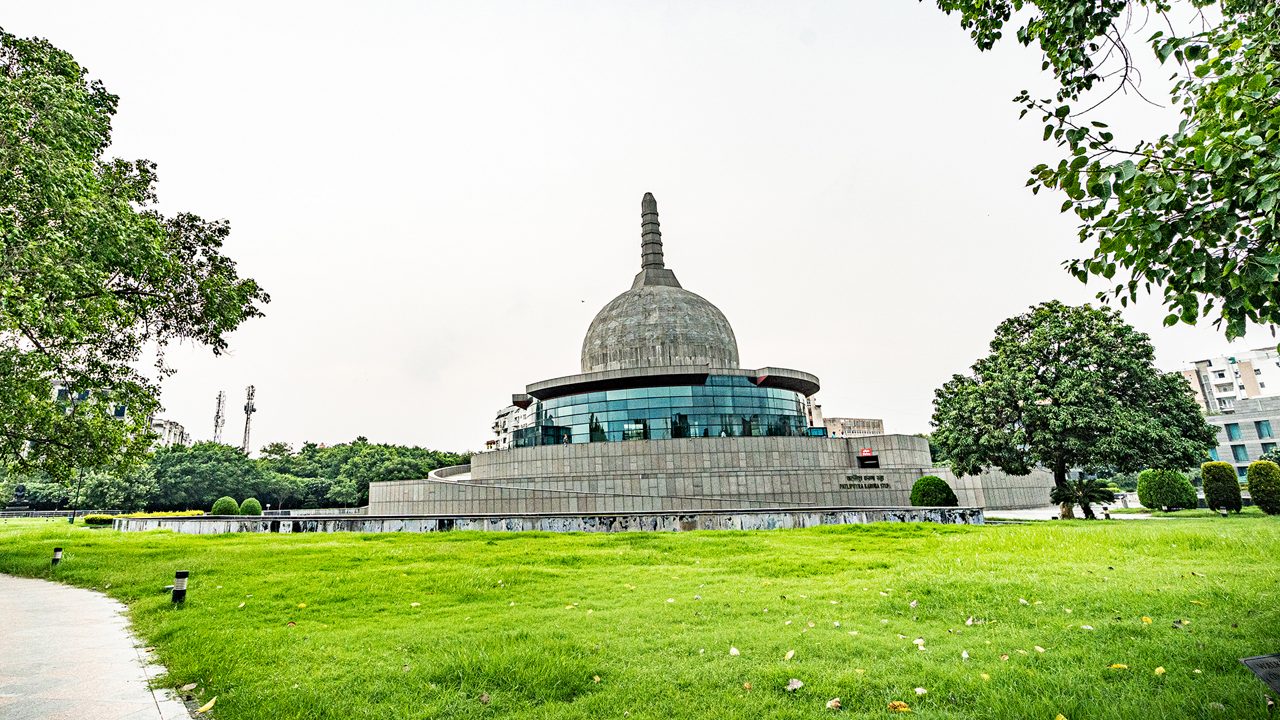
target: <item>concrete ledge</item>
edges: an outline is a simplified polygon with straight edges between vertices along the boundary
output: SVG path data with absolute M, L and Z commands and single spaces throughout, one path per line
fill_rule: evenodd
M 549 513 L 512 515 L 478 514 L 464 516 L 309 516 L 304 518 L 221 516 L 156 518 L 117 518 L 113 523 L 114 530 L 134 532 L 164 529 L 189 534 L 330 532 L 441 532 L 458 530 L 584 532 L 728 530 L 764 530 L 884 522 L 924 522 L 979 525 L 986 523 L 981 508 L 853 507 L 817 507 L 813 508 L 786 508 L 602 514 Z

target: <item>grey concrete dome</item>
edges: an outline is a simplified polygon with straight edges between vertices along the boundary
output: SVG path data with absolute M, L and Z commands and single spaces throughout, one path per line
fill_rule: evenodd
M 683 289 L 672 271 L 665 268 L 655 199 L 647 192 L 642 201 L 642 267 L 631 288 L 608 303 L 594 318 L 585 337 L 581 354 L 582 373 L 647 367 L 695 365 L 735 369 L 739 367 L 739 355 L 733 330 L 721 311 L 699 295 Z
M 606 305 L 593 320 L 584 341 L 581 356 L 581 372 L 662 366 L 701 365 L 716 368 L 739 368 L 739 358 L 735 335 L 729 323 L 721 311 L 702 297 L 677 286 L 644 286 L 626 291 Z

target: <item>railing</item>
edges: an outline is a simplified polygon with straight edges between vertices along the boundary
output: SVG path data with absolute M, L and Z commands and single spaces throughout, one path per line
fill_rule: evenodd
M 20 510 L 6 509 L 0 511 L 0 518 L 65 518 L 71 515 L 72 511 L 68 509 L 64 510 Z M 87 514 L 104 514 L 117 515 L 126 511 L 115 509 L 102 510 L 98 509 L 75 509 L 76 517 L 82 517 Z

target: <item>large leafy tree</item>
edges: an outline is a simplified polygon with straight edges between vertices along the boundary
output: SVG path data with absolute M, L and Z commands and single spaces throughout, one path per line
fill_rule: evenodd
M 1148 467 L 1184 469 L 1202 462 L 1215 441 L 1215 429 L 1206 423 L 1182 375 L 1157 371 L 1149 338 L 1122 321 L 1113 309 L 1066 305 L 1052 300 L 998 325 L 988 354 L 974 364 L 969 375 L 956 375 L 935 392 L 932 440 L 942 447 L 956 475 L 975 474 L 993 465 L 1013 474 L 1025 474 L 1038 465 L 1051 469 L 1059 495 L 1069 495 L 1068 472 L 1075 467 L 1129 472 Z
M 1269 0 L 935 0 L 946 13 L 957 13 L 979 49 L 990 49 L 1013 23 L 1019 43 L 1038 46 L 1058 90 L 1051 98 L 1038 98 L 1023 90 L 1014 100 L 1044 124 L 1044 138 L 1060 148 L 1060 157 L 1034 168 L 1028 186 L 1064 193 L 1063 212 L 1072 211 L 1080 219 L 1079 236 L 1090 254 L 1067 262 L 1068 269 L 1083 282 L 1094 276 L 1110 283 L 1099 298 L 1127 304 L 1154 286 L 1162 289 L 1168 325 L 1211 317 L 1230 339 L 1242 335 L 1250 324 L 1280 325 L 1280 238 L 1276 214 L 1280 203 L 1280 3 Z M 1139 60 L 1144 46 L 1174 73 L 1168 101 L 1180 116 L 1176 125 L 1158 137 L 1126 143 L 1118 140 L 1098 112 L 1118 92 L 1141 95 Z
M 150 463 L 155 489 L 149 507 L 168 510 L 203 509 L 220 496 L 229 496 L 238 500 L 269 494 L 270 475 L 238 448 L 212 442 L 201 442 L 189 447 L 178 445 L 158 449 Z
M 146 160 L 128 161 L 106 157 L 117 100 L 99 81 L 90 81 L 71 55 L 39 39 L 22 39 L 0 30 L 0 463 L 66 480 L 76 467 L 92 468 L 140 459 L 149 447 L 148 417 L 158 409 L 156 382 L 135 369 L 145 349 L 187 339 L 221 352 L 226 346 L 225 336 L 245 319 L 258 315 L 268 297 L 253 280 L 239 277 L 233 262 L 220 252 L 229 225 L 184 213 L 169 217 L 155 211 L 156 165 Z M 160 374 L 167 372 L 161 352 Z

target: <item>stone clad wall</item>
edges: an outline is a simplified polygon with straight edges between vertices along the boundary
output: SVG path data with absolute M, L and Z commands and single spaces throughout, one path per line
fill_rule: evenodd
M 946 468 L 932 468 L 926 440 L 915 436 L 891 435 L 859 438 L 706 438 L 558 445 L 498 451 L 473 455 L 469 476 L 434 473 L 429 479 L 373 483 L 370 488 L 370 515 L 512 513 L 618 513 L 819 506 L 894 507 L 908 506 L 912 484 L 924 474 L 938 474 L 952 485 L 962 506 L 1011 508 L 1046 505 L 1051 479 L 1043 471 L 1019 478 L 997 472 L 957 479 Z M 857 468 L 859 450 L 869 446 L 877 454 L 881 468 Z
M 339 532 L 438 532 L 464 530 L 487 531 L 620 532 L 633 531 L 760 530 L 799 528 L 835 524 L 861 524 L 873 522 L 932 522 L 948 524 L 984 524 L 984 515 L 978 508 L 843 508 L 830 507 L 809 509 L 778 509 L 719 512 L 576 515 L 503 515 L 444 517 L 374 517 L 340 516 L 293 518 L 190 517 L 150 518 L 117 518 L 113 528 L 122 531 L 144 531 L 161 529 L 188 534 Z

